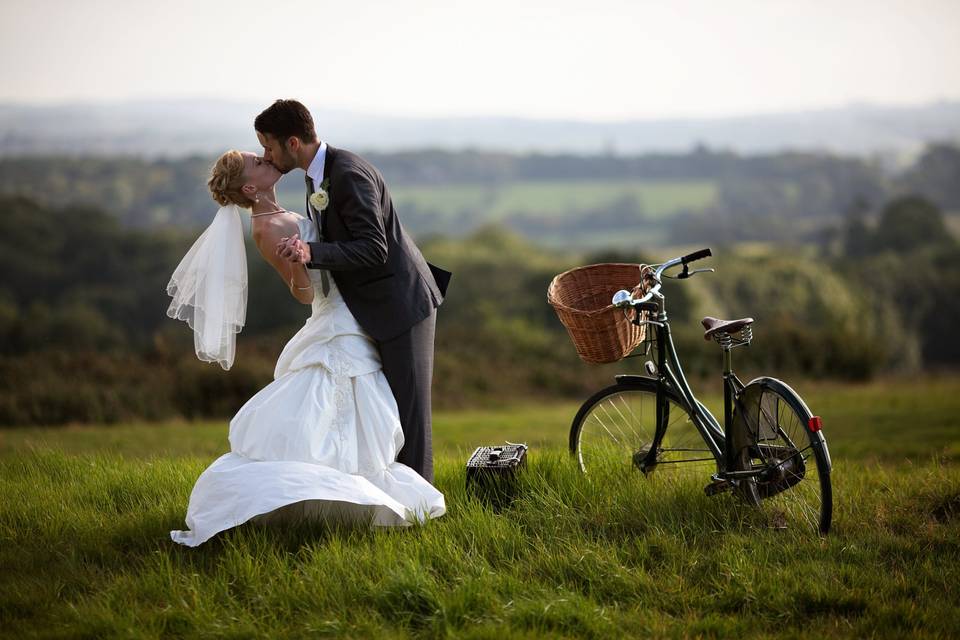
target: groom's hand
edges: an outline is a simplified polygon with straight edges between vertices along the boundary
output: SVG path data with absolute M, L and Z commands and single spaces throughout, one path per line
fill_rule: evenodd
M 309 244 L 300 240 L 298 234 L 294 234 L 291 238 L 281 238 L 281 240 L 277 245 L 277 255 L 292 262 L 305 264 L 311 262 L 311 252 Z

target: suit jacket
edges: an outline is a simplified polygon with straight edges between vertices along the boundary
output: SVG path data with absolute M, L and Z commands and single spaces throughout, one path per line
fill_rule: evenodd
M 377 341 L 385 341 L 403 334 L 426 317 L 442 303 L 450 273 L 427 263 L 420 251 L 402 227 L 383 178 L 375 167 L 357 155 L 328 145 L 324 167 L 324 181 L 328 183 L 329 204 L 320 215 L 323 242 L 310 242 L 311 258 L 308 268 L 329 270 L 348 307 L 365 331 Z

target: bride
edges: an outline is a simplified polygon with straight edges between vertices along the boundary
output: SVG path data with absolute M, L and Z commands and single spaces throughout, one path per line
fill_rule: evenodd
M 274 249 L 280 241 L 296 234 L 305 241 L 316 240 L 316 227 L 305 218 L 278 206 L 274 187 L 281 174 L 271 164 L 250 152 L 228 151 L 215 162 L 208 187 L 221 207 L 209 228 L 198 239 L 173 274 L 167 290 L 172 299 L 167 315 L 188 322 L 194 332 L 197 357 L 229 370 L 235 355 L 235 338 L 246 318 L 247 278 L 240 208 L 250 208 L 252 235 L 261 256 L 273 266 L 294 298 L 312 307 L 312 315 L 281 351 L 272 382 L 246 402 L 229 424 L 230 451 L 213 462 L 199 477 L 191 494 L 185 522 L 190 530 L 170 532 L 174 541 L 193 548 L 216 534 L 248 521 L 267 522 L 319 519 L 387 526 L 407 525 L 445 514 L 444 496 L 412 469 L 395 461 L 403 440 L 397 405 L 382 369 L 377 347 L 353 317 L 330 278 L 328 295 L 315 295 L 323 273 L 280 258 Z

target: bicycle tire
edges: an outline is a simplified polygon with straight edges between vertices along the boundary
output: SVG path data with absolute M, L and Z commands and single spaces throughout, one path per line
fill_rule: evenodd
M 659 383 L 654 379 L 636 376 L 618 382 L 596 392 L 582 404 L 572 422 L 569 438 L 569 450 L 578 463 L 580 471 L 588 475 L 607 476 L 618 471 L 623 472 L 631 468 L 675 481 L 683 481 L 695 475 L 706 481 L 716 470 L 716 460 L 675 393 L 667 391 L 666 431 L 660 444 L 655 466 L 651 468 L 642 465 L 653 442 L 656 426 L 656 396 Z
M 734 409 L 733 432 L 734 461 L 739 470 L 762 471 L 758 476 L 746 482 L 738 491 L 748 502 L 759 503 L 775 527 L 784 528 L 793 520 L 801 520 L 814 527 L 819 534 L 826 535 L 832 524 L 832 498 L 831 463 L 825 439 L 812 413 L 800 396 L 784 382 L 774 378 L 765 377 L 753 380 L 738 394 Z

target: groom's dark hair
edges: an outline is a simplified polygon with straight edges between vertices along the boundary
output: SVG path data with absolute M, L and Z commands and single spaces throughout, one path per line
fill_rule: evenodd
M 308 109 L 298 101 L 290 99 L 278 99 L 256 117 L 254 124 L 256 131 L 271 136 L 280 141 L 286 141 L 290 136 L 295 136 L 303 142 L 316 142 L 317 138 L 313 120 Z

